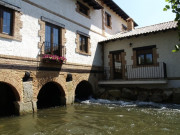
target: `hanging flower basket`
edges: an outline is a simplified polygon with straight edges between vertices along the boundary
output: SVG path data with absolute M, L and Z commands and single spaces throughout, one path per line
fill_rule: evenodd
M 50 63 L 59 64 L 63 64 L 66 60 L 66 58 L 62 56 L 53 55 L 49 54 L 44 54 L 42 57 L 42 61 L 45 63 Z

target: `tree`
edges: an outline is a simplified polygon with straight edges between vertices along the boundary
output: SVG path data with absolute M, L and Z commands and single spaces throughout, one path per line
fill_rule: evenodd
M 179 40 L 180 42 L 180 0 L 165 0 L 168 4 L 168 6 L 167 4 L 163 10 L 166 11 L 170 9 L 172 9 L 172 12 L 176 14 L 175 21 L 177 21 L 178 26 L 178 30 Z M 175 46 L 175 50 L 172 50 L 172 52 L 175 52 L 180 51 L 180 44 L 176 45 Z

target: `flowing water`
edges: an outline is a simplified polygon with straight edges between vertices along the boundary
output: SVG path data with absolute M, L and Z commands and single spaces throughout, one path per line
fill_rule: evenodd
M 100 100 L 90 99 L 92 100 L 85 101 L 80 104 L 76 104 L 69 106 L 65 107 L 53 108 L 43 110 L 39 110 L 35 115 L 30 114 L 18 117 L 14 117 L 0 118 L 0 135 L 180 135 L 180 105 L 157 104 L 153 103 L 137 102 L 127 102 L 119 101 L 113 102 L 106 100 Z

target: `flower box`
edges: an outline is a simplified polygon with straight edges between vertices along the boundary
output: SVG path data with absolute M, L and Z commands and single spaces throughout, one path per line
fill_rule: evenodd
M 63 64 L 66 60 L 66 58 L 62 56 L 53 55 L 49 54 L 45 54 L 42 56 L 42 60 L 44 63 L 48 63 L 59 64 Z

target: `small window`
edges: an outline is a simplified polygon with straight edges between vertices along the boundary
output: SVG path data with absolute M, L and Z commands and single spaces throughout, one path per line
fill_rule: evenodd
M 0 6 L 0 33 L 8 35 L 12 35 L 13 25 L 12 26 L 13 22 L 13 10 Z
M 90 9 L 86 6 L 83 4 L 79 2 L 77 2 L 77 12 L 79 12 L 81 14 L 87 16 L 85 17 L 89 17 L 89 13 Z
M 88 37 L 87 37 L 83 35 L 79 35 L 79 49 L 81 52 L 88 53 Z
M 140 65 L 149 65 L 153 64 L 153 53 L 152 49 L 149 49 L 145 50 L 137 50 L 137 64 Z
M 76 40 L 76 50 L 75 48 L 76 53 L 78 53 L 84 55 L 89 55 L 90 57 L 91 53 L 91 51 L 90 47 L 91 49 L 90 36 L 89 35 L 80 31 L 77 31 Z
M 60 28 L 57 26 L 47 23 L 46 22 L 45 31 L 45 54 L 50 54 L 60 56 Z
M 127 25 L 126 27 L 123 23 L 122 26 L 122 30 L 125 31 L 127 30 Z
M 105 23 L 107 27 L 111 27 L 111 15 L 106 12 L 105 13 Z

